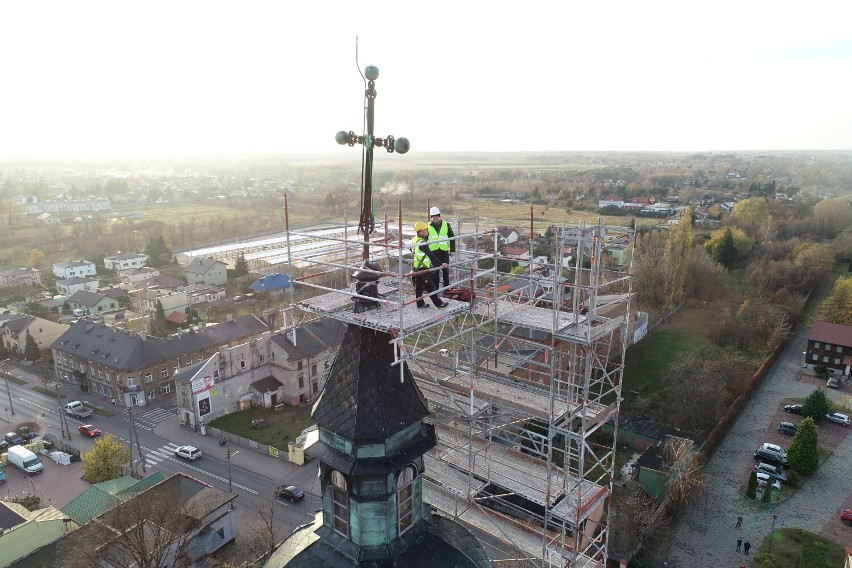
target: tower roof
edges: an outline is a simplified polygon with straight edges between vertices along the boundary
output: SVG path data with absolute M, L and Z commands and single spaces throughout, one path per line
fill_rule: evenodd
M 387 333 L 350 324 L 346 331 L 341 348 L 334 362 L 324 389 L 313 409 L 312 418 L 320 427 L 355 441 L 374 442 L 385 440 L 425 417 L 429 412 L 421 394 L 415 384 L 407 366 L 402 362 L 403 378 L 400 382 L 400 365 L 394 365 L 394 345 L 390 343 L 393 338 Z

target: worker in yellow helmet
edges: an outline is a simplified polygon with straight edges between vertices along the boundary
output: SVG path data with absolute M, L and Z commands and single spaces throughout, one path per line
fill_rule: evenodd
M 413 226 L 416 234 L 411 241 L 413 275 L 418 308 L 424 308 L 428 307 L 422 295 L 425 290 L 436 308 L 445 308 L 449 304 L 443 301 L 435 294 L 436 288 L 429 270 L 433 267 L 447 268 L 447 263 L 442 264 L 440 260 L 429 247 L 428 240 L 429 229 L 426 223 L 418 222 Z
M 430 212 L 429 234 L 430 248 L 442 263 L 448 266 L 450 259 L 450 255 L 455 252 L 455 236 L 449 222 L 442 220 L 440 211 L 438 207 L 431 207 Z M 450 277 L 448 268 L 446 267 L 432 273 L 436 290 L 440 288 L 440 282 L 441 274 L 443 274 L 443 284 L 446 289 L 450 284 Z

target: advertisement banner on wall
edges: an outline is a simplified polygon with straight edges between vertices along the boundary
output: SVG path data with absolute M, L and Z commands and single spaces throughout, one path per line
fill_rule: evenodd
M 203 417 L 211 412 L 211 404 L 209 392 L 205 392 L 199 396 L 197 400 L 199 416 Z
M 208 390 L 212 388 L 215 384 L 214 379 L 212 375 L 209 374 L 202 377 L 198 376 L 192 379 L 191 385 L 193 394 L 197 394 Z

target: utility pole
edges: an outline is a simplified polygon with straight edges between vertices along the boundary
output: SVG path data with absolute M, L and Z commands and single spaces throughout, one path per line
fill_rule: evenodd
M 139 460 L 142 466 L 142 473 L 144 474 L 146 471 L 146 464 L 137 432 L 135 426 L 132 413 L 133 405 L 129 405 L 127 409 L 130 425 L 130 433 L 131 455 L 132 457 L 132 448 L 134 436 L 135 434 L 137 449 L 139 456 Z
M 235 452 L 231 452 L 230 447 L 226 451 L 226 455 L 228 466 L 228 474 L 229 492 L 232 493 L 232 488 L 231 461 L 231 457 L 239 453 L 239 450 Z
M 9 401 L 9 407 L 11 411 L 11 415 L 15 415 L 9 384 L 9 374 L 11 374 L 12 365 L 11 360 L 7 359 L 0 363 L 0 368 L 2 368 L 3 374 L 5 381 L 8 399 Z
M 59 417 L 61 432 L 60 438 L 64 438 L 71 439 L 70 431 L 67 422 L 66 416 L 64 410 L 62 406 L 60 394 L 61 384 L 58 380 L 55 384 L 57 405 L 58 405 Z

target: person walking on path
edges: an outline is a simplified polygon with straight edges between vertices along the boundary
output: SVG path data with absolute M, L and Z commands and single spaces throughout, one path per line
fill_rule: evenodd
M 748 555 L 751 545 L 749 541 L 747 541 L 743 544 L 743 548 L 745 555 Z
M 740 528 L 743 520 L 743 518 L 742 516 L 738 516 L 737 518 L 737 522 L 736 523 L 735 528 Z
M 738 538 L 736 544 L 736 552 L 740 552 L 741 547 L 742 543 L 742 538 Z
M 411 246 L 413 258 L 412 263 L 415 292 L 418 308 L 426 308 L 427 305 L 423 297 L 424 290 L 428 295 L 436 308 L 445 308 L 449 304 L 442 301 L 435 293 L 436 289 L 432 277 L 432 273 L 428 272 L 431 267 L 441 265 L 440 261 L 430 249 L 428 241 L 428 228 L 426 223 L 418 222 L 413 226 L 417 234 L 411 241 Z M 448 267 L 445 262 L 442 267 Z
M 441 213 L 438 207 L 431 207 L 430 214 L 431 221 L 428 227 L 430 245 L 429 246 L 432 251 L 444 266 L 442 270 L 436 271 L 432 273 L 433 281 L 436 289 L 441 288 L 440 284 L 441 274 L 443 274 L 443 286 L 448 287 L 450 282 L 448 265 L 450 261 L 450 255 L 455 252 L 455 241 L 446 239 L 454 239 L 455 236 L 449 223 L 441 219 Z

